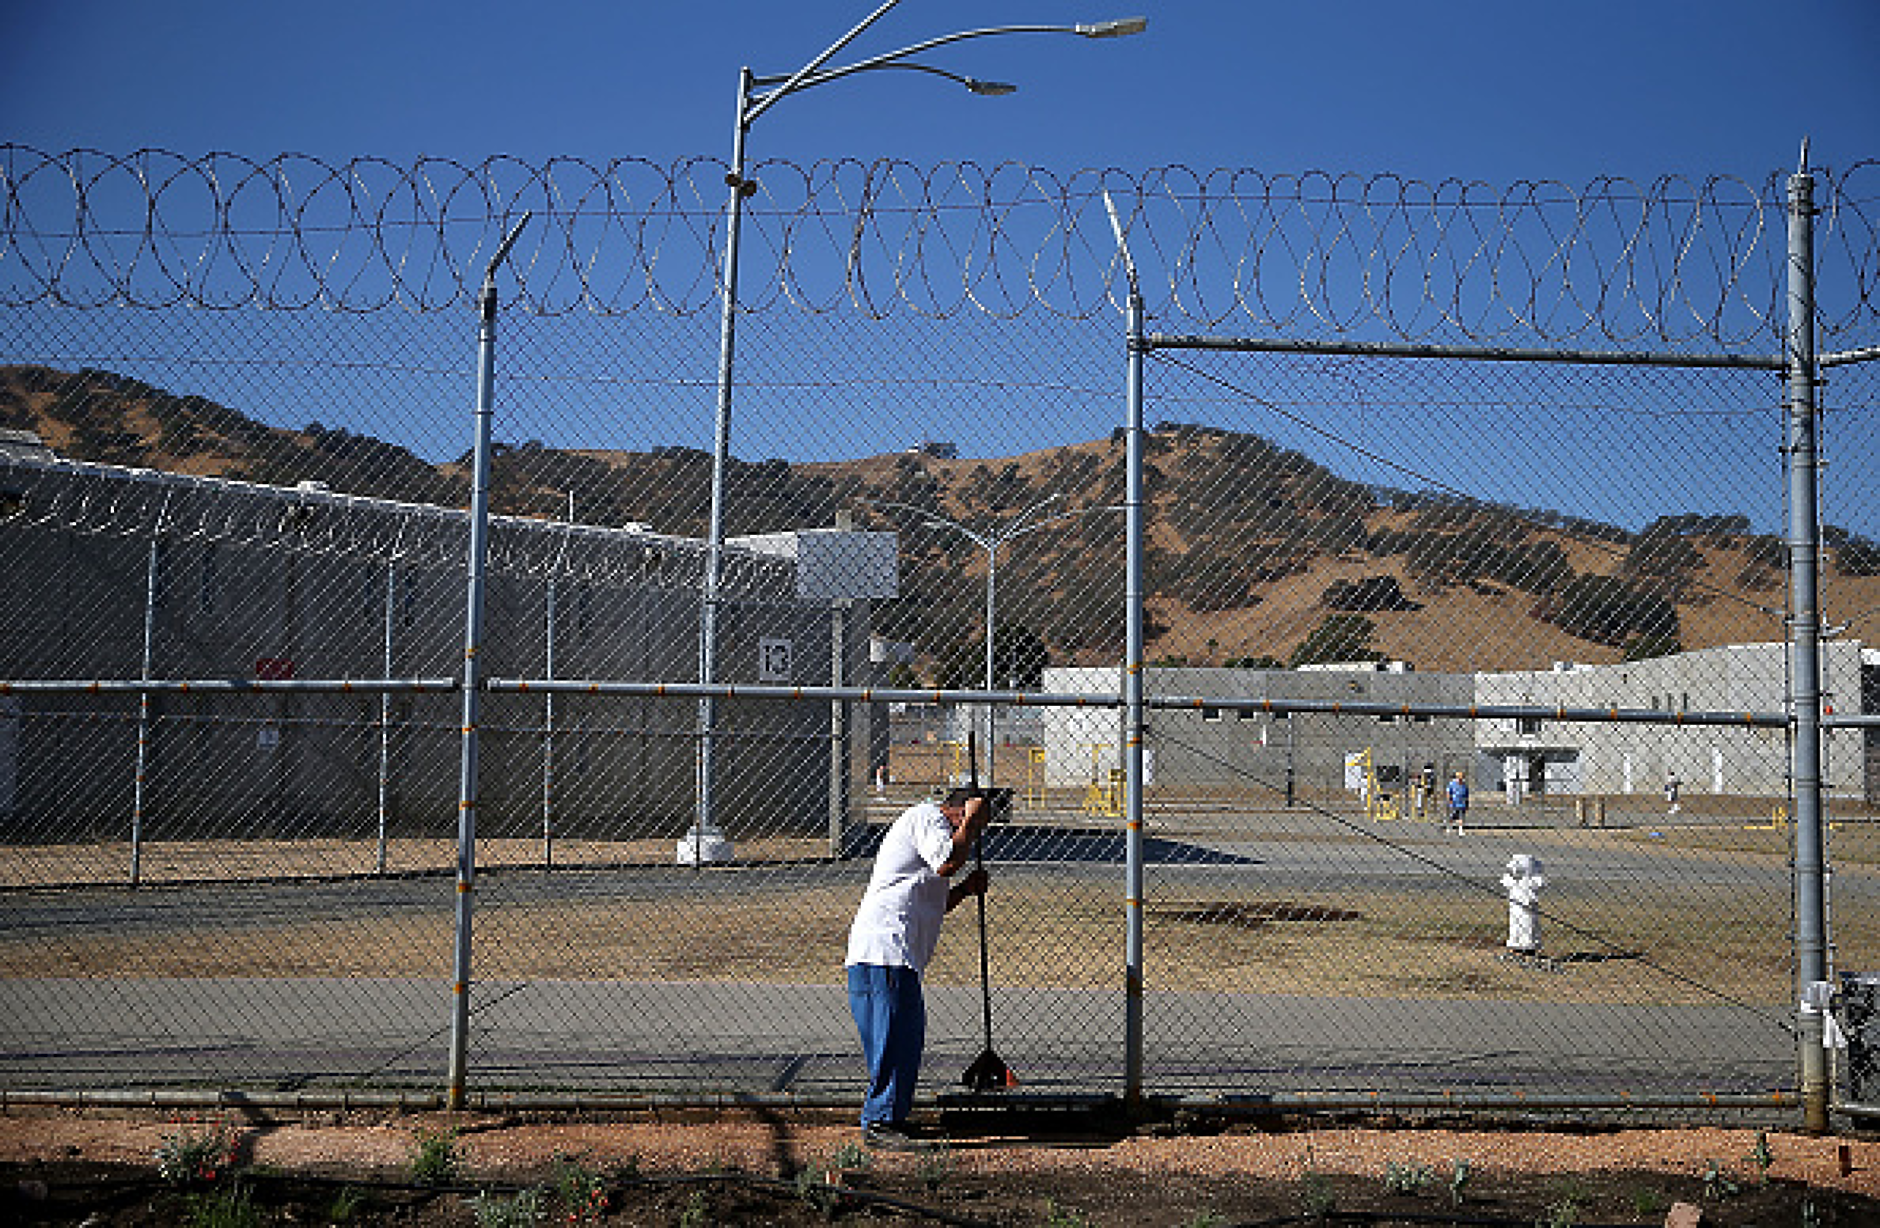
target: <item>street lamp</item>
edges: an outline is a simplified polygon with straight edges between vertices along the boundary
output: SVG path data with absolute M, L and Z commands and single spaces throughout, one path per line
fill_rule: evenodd
M 984 606 L 986 636 L 984 658 L 983 689 L 989 692 L 995 688 L 996 576 L 998 551 L 1011 541 L 1061 520 L 1083 515 L 1122 510 L 1112 505 L 1066 510 L 1041 517 L 1037 515 L 1061 503 L 1064 497 L 1061 493 L 1051 495 L 1024 508 L 993 531 L 980 532 L 927 508 L 890 501 L 861 500 L 865 505 L 911 513 L 923 517 L 923 528 L 955 531 L 986 552 L 987 560 Z M 993 782 L 994 734 L 992 704 L 986 704 L 986 732 L 987 760 L 985 780 L 989 784 Z
M 951 43 L 998 35 L 1065 34 L 1100 40 L 1139 33 L 1146 28 L 1147 18 L 1137 17 L 1071 25 L 1009 25 L 965 30 L 933 38 L 843 66 L 824 68 L 830 59 L 900 2 L 888 0 L 789 77 L 755 76 L 747 66 L 740 71 L 732 156 L 726 177 L 728 189 L 725 248 L 720 278 L 721 326 L 710 504 L 699 638 L 699 680 L 703 685 L 716 681 L 716 633 L 725 533 L 725 483 L 729 446 L 741 216 L 745 198 L 755 193 L 758 185 L 745 174 L 745 138 L 751 124 L 786 96 L 861 72 L 886 69 L 915 70 L 955 81 L 976 94 L 994 96 L 1013 93 L 1015 85 L 977 80 L 910 60 L 914 56 Z M 715 698 L 700 699 L 697 769 L 696 826 L 701 834 L 714 830 L 713 807 Z

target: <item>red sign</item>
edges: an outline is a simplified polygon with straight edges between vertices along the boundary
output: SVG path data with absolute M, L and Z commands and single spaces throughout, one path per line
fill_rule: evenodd
M 255 663 L 255 678 L 263 680 L 288 680 L 293 678 L 295 669 L 292 658 L 258 658 Z

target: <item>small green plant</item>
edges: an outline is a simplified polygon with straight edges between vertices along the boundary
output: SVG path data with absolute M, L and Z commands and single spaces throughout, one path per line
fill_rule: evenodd
M 1311 1219 L 1325 1219 L 1335 1210 L 1336 1197 L 1328 1179 L 1316 1171 L 1314 1150 L 1311 1142 L 1308 1138 L 1299 1178 L 1299 1193 L 1302 1212 Z
M 1461 1206 L 1465 1200 L 1467 1188 L 1473 1177 L 1472 1168 L 1466 1159 L 1452 1160 L 1452 1171 L 1448 1186 L 1453 1206 Z
M 586 1166 L 578 1156 L 557 1155 L 551 1169 L 550 1188 L 554 1204 L 563 1222 L 574 1224 L 597 1224 L 606 1214 L 608 1201 L 605 1181 L 599 1174 Z
M 1328 1178 L 1322 1174 L 1308 1168 L 1302 1172 L 1299 1181 L 1301 1210 L 1308 1218 L 1321 1220 L 1330 1216 L 1336 1208 L 1336 1195 Z
M 327 1218 L 331 1223 L 340 1224 L 351 1222 L 364 1209 L 365 1197 L 363 1192 L 351 1186 L 341 1188 L 327 1211 Z
M 454 1127 L 436 1131 L 420 1129 L 416 1132 L 412 1157 L 409 1166 L 410 1177 L 414 1184 L 426 1186 L 441 1186 L 459 1183 L 463 1175 L 463 1159 L 458 1146 L 458 1132 Z
M 937 1191 L 955 1172 L 955 1159 L 951 1150 L 946 1144 L 940 1143 L 920 1156 L 917 1171 L 918 1177 L 928 1191 Z
M 507 1197 L 486 1191 L 480 1192 L 470 1200 L 478 1228 L 531 1228 L 541 1222 L 544 1213 L 542 1191 L 531 1187 Z
M 190 1197 L 185 1214 L 185 1222 L 189 1228 L 256 1228 L 262 1221 L 260 1211 L 253 1205 L 248 1187 L 238 1181 L 227 1187 Z
M 1712 1159 L 1707 1162 L 1706 1170 L 1702 1176 L 1703 1195 L 1706 1199 L 1721 1200 L 1737 1194 L 1740 1188 L 1726 1173 L 1718 1161 Z
M 1766 1131 L 1758 1130 L 1756 1138 L 1756 1144 L 1747 1158 L 1758 1168 L 1758 1186 L 1767 1186 L 1771 1169 L 1775 1162 L 1775 1157 L 1769 1143 Z
M 1089 1219 L 1074 1209 L 1059 1207 L 1055 1200 L 1047 1199 L 1045 1209 L 1045 1223 L 1048 1228 L 1093 1228 Z
M 1570 1180 L 1557 1187 L 1555 1201 L 1549 1204 L 1536 1222 L 1537 1228 L 1571 1228 L 1579 1222 L 1581 1213 L 1589 1199 L 1588 1189 L 1576 1180 Z
M 797 1173 L 794 1183 L 796 1195 L 805 1205 L 819 1212 L 826 1218 L 833 1218 L 839 1199 L 838 1191 L 819 1179 L 818 1173 L 813 1168 L 804 1168 Z
M 705 1193 L 701 1190 L 694 1190 L 681 1214 L 678 1222 L 679 1228 L 704 1228 L 708 1222 L 708 1211 Z
M 1417 1195 L 1429 1186 L 1434 1179 L 1434 1171 L 1430 1166 L 1418 1164 L 1399 1164 L 1393 1161 L 1387 1162 L 1383 1179 L 1386 1190 L 1396 1194 Z
M 1818 1210 L 1812 1201 L 1804 1201 L 1801 1208 L 1800 1224 L 1801 1228 L 1820 1228 L 1820 1219 Z
M 1187 1222 L 1185 1228 L 1224 1228 L 1228 1221 L 1223 1215 L 1210 1211 L 1203 1211 Z
M 1632 1203 L 1639 1218 L 1655 1218 L 1662 1215 L 1668 1210 L 1669 1204 L 1667 1197 L 1663 1192 L 1653 1187 L 1637 1187 L 1632 1194 Z
M 841 1170 L 864 1170 L 872 1167 L 873 1155 L 864 1146 L 851 1140 L 843 1143 L 830 1157 L 827 1166 L 832 1169 Z
M 167 1183 L 176 1186 L 213 1183 L 234 1165 L 238 1144 L 233 1129 L 224 1122 L 216 1122 L 201 1130 L 187 1128 L 161 1137 L 155 1152 L 155 1162 L 159 1177 Z
M 1568 1197 L 1550 1204 L 1536 1221 L 1536 1228 L 1571 1228 L 1579 1222 L 1580 1204 L 1575 1199 Z

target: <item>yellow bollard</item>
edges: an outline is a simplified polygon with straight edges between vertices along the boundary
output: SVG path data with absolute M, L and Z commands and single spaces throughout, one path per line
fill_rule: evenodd
M 1046 750 L 1042 747 L 1029 747 L 1028 756 L 1025 796 L 1025 804 L 1028 809 L 1043 809 L 1045 804 L 1045 772 Z

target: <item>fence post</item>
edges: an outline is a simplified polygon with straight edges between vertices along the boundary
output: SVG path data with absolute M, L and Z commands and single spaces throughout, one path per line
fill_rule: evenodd
M 447 1107 L 456 1111 L 464 1104 L 471 973 L 471 898 L 475 874 L 476 810 L 479 798 L 480 654 L 488 541 L 488 500 L 497 306 L 495 273 L 531 216 L 525 213 L 492 256 L 478 297 L 480 318 L 467 572 L 467 595 L 463 670 L 460 682 L 462 709 L 452 1013 L 447 1095 Z
M 850 803 L 850 743 L 849 710 L 847 702 L 839 699 L 831 701 L 829 734 L 830 752 L 828 815 L 829 856 L 839 859 L 845 855 Z M 847 598 L 836 598 L 831 605 L 831 686 L 841 687 L 847 684 L 846 670 L 850 623 L 855 601 Z M 838 528 L 846 514 L 838 518 Z
M 147 689 L 140 692 L 133 788 L 133 808 L 130 847 L 129 884 L 134 887 L 140 883 L 152 706 L 152 693 Z M 159 513 L 159 532 L 153 532 L 148 549 L 141 660 L 141 679 L 147 683 L 152 679 L 156 606 L 159 580 L 160 528 L 163 516 Z M 164 507 L 169 502 L 166 494 Z
M 1125 1099 L 1133 1105 L 1142 1101 L 1144 1072 L 1143 788 L 1143 743 L 1145 712 L 1143 700 L 1144 636 L 1144 563 L 1143 482 L 1144 460 L 1143 399 L 1144 311 L 1137 276 L 1113 202 L 1106 192 L 1105 202 L 1128 278 L 1126 408 L 1126 496 L 1125 660 L 1123 671 L 1125 866 Z
M 376 873 L 383 874 L 387 871 L 390 798 L 390 736 L 392 696 L 388 690 L 381 694 L 379 701 L 379 731 L 377 795 L 377 840 Z M 397 564 L 395 555 L 387 559 L 385 567 L 382 658 L 383 676 L 388 683 L 393 678 L 397 591 Z
M 1134 1103 L 1143 1095 L 1145 962 L 1143 906 L 1144 902 L 1143 837 L 1145 708 L 1144 703 L 1144 471 L 1142 301 L 1132 281 L 1129 304 L 1130 326 L 1127 447 L 1126 525 L 1126 664 L 1123 678 L 1125 707 L 1126 949 L 1126 1095 Z
M 544 867 L 552 870 L 554 853 L 556 768 L 555 752 L 556 730 L 556 698 L 553 690 L 544 694 L 544 723 L 542 749 L 542 834 Z M 553 681 L 556 676 L 556 651 L 558 631 L 558 604 L 557 579 L 564 572 L 575 519 L 575 493 L 571 488 L 567 494 L 566 525 L 557 554 L 546 581 L 545 614 L 544 678 Z
M 1795 935 L 1798 990 L 1826 980 L 1826 914 L 1821 796 L 1821 734 L 1818 583 L 1819 536 L 1816 434 L 1813 233 L 1813 177 L 1807 168 L 1807 142 L 1803 142 L 1800 167 L 1788 181 L 1788 321 L 1785 351 L 1791 593 L 1791 701 L 1795 730 L 1792 757 L 1795 808 L 1794 865 Z M 1798 1049 L 1804 1129 L 1818 1134 L 1828 1131 L 1830 1091 L 1824 1042 L 1824 1018 L 1818 1006 L 1805 1002 L 1798 1006 Z

